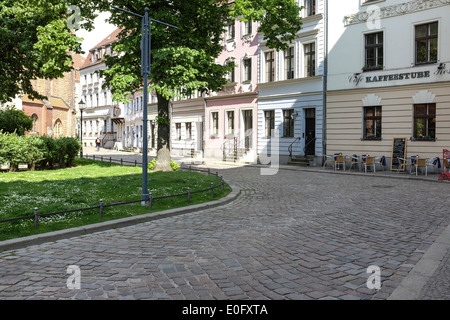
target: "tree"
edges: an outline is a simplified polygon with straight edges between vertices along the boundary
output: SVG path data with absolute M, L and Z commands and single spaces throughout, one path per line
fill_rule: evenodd
M 173 1 L 169 0 L 156 0 L 152 1 L 138 0 L 132 2 L 127 0 L 98 1 L 94 4 L 86 0 L 86 5 L 91 6 L 91 11 L 98 10 L 103 11 L 110 10 L 109 4 L 143 15 L 148 6 L 150 18 L 179 27 L 176 29 L 152 22 L 151 63 L 150 91 L 155 90 L 158 102 L 158 134 L 156 170 L 170 171 L 170 132 L 169 103 L 172 98 L 191 95 L 194 91 L 207 92 L 220 91 L 226 83 L 225 75 L 235 66 L 231 65 L 219 65 L 215 61 L 223 49 L 222 42 L 224 30 L 229 23 L 238 17 L 261 22 L 260 31 L 264 32 L 269 48 L 284 49 L 301 28 L 302 21 L 299 15 L 300 8 L 295 0 L 237 0 L 230 4 L 226 1 L 206 0 Z M 128 96 L 143 86 L 143 79 L 140 68 L 141 54 L 140 46 L 141 32 L 141 19 L 121 11 L 113 10 L 109 22 L 123 29 L 119 36 L 120 41 L 114 43 L 114 51 L 121 53 L 115 56 L 108 56 L 105 63 L 108 68 L 100 72 L 112 92 L 115 100 L 124 102 L 128 101 Z
M 76 37 L 70 28 L 69 19 L 74 14 L 68 10 L 71 4 L 70 0 L 31 0 L 27 1 L 11 0 L 0 0 L 0 102 L 10 101 L 18 94 L 27 94 L 39 99 L 46 98 L 34 90 L 31 83 L 32 79 L 42 78 L 51 79 L 62 77 L 64 73 L 72 70 L 72 62 L 71 53 L 81 53 L 81 39 Z M 92 30 L 92 23 L 95 16 L 88 8 L 81 8 L 80 15 L 84 18 L 83 27 Z
M 25 132 L 31 130 L 33 125 L 33 120 L 28 116 L 21 110 L 18 110 L 13 107 L 8 106 L 5 110 L 0 110 L 0 132 L 9 133 L 15 133 L 20 136 L 24 136 Z

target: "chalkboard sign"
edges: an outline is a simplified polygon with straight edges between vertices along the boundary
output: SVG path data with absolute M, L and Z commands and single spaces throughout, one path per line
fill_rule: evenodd
M 398 158 L 406 158 L 406 146 L 407 138 L 399 137 L 395 138 L 393 138 L 392 148 L 391 165 L 391 170 L 401 171 L 405 171 L 405 167 L 400 165 Z

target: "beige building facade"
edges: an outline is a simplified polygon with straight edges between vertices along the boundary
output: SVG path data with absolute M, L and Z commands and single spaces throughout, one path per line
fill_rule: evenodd
M 330 2 L 330 12 L 336 13 L 330 16 L 329 61 L 328 84 L 326 116 L 326 154 L 330 154 L 386 156 L 386 169 L 390 169 L 393 142 L 394 138 L 406 138 L 406 157 L 415 156 L 430 158 L 441 157 L 443 149 L 450 149 L 450 41 L 445 30 L 450 30 L 450 1 L 426 1 L 418 0 L 403 2 L 394 0 L 378 1 L 352 0 L 344 8 Z

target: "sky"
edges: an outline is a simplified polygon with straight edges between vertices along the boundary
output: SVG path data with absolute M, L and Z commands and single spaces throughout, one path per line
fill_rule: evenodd
M 95 29 L 91 32 L 87 32 L 86 30 L 80 29 L 75 32 L 78 37 L 84 38 L 82 45 L 82 49 L 84 52 L 83 56 L 87 57 L 89 50 L 100 42 L 117 28 L 113 25 L 109 24 L 105 22 L 105 19 L 109 17 L 111 13 L 105 12 L 107 13 L 101 13 L 94 21 L 94 25 Z

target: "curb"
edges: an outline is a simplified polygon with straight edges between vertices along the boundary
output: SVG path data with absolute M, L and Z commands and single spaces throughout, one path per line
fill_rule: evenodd
M 33 245 L 38 245 L 47 242 L 52 242 L 57 240 L 70 238 L 107 230 L 114 228 L 118 228 L 130 226 L 137 224 L 185 214 L 221 206 L 229 203 L 235 200 L 241 194 L 241 190 L 235 185 L 228 182 L 228 184 L 232 190 L 227 196 L 217 200 L 200 204 L 151 213 L 97 223 L 84 226 L 29 236 L 2 241 L 0 241 L 0 252 L 17 249 Z

